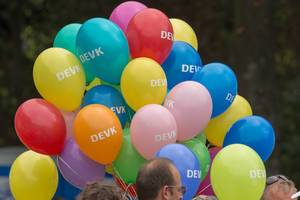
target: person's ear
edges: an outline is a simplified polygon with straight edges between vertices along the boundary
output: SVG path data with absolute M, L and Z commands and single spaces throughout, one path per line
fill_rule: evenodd
M 162 195 L 163 199 L 164 199 L 168 200 L 170 196 L 170 191 L 168 187 L 169 186 L 163 186 L 162 191 Z

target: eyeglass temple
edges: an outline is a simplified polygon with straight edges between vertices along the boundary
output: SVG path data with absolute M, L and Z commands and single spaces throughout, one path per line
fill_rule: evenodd
M 300 191 L 298 191 L 298 192 L 292 195 L 291 198 L 292 199 L 294 199 L 300 196 Z

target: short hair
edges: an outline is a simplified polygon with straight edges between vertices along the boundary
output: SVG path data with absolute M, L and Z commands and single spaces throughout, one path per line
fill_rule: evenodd
M 151 160 L 142 166 L 139 171 L 138 174 L 136 181 L 136 187 L 137 193 L 139 200 L 151 200 L 157 197 L 159 191 L 163 186 L 167 185 L 171 185 L 175 184 L 175 182 L 171 169 L 172 166 L 174 166 L 172 162 L 168 159 L 164 158 L 156 158 Z
M 120 190 L 117 186 L 107 182 L 94 182 L 86 185 L 82 192 L 80 193 L 76 199 L 77 200 L 121 200 L 123 199 L 122 194 Z

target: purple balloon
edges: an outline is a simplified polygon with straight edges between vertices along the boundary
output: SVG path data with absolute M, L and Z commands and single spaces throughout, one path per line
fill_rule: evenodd
M 213 190 L 211 185 L 210 174 L 210 168 L 208 172 L 208 173 L 204 180 L 201 183 L 199 188 L 197 192 L 198 195 L 202 195 L 215 196 L 215 194 Z M 209 151 L 211 160 L 211 164 L 212 163 L 216 155 L 222 148 L 218 147 L 212 147 L 214 148 L 210 148 Z
M 115 23 L 122 29 L 125 34 L 126 32 L 128 23 L 135 14 L 143 9 L 147 8 L 145 5 L 139 2 L 133 1 L 128 1 L 121 4 L 114 9 L 109 18 L 109 19 Z
M 78 146 L 71 137 L 65 144 L 64 149 L 61 154 L 57 157 L 57 161 L 58 167 L 61 173 L 66 180 L 74 186 L 81 189 L 89 182 L 99 181 L 103 179 L 105 175 L 105 166 L 98 163 L 90 159 L 86 156 L 80 151 Z

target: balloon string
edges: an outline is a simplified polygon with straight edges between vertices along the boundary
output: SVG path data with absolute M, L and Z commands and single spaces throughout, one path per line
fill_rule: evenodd
M 206 190 L 207 188 L 211 186 L 211 184 L 208 185 L 201 190 L 198 194 L 200 194 Z
M 75 175 L 79 176 L 79 178 L 84 180 L 82 176 L 74 170 L 73 171 L 72 167 L 59 156 L 57 156 L 58 159 L 72 171 Z M 61 174 L 64 176 L 62 172 Z M 60 169 L 59 165 L 58 166 Z M 64 178 L 67 180 L 65 177 Z

